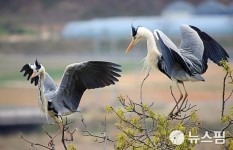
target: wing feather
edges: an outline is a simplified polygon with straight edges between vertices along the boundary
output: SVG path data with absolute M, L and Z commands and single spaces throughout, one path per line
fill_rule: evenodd
M 120 65 L 109 62 L 97 61 L 90 61 L 88 62 L 78 63 L 72 64 L 68 66 L 67 67 L 65 71 L 60 85 L 57 92 L 58 98 L 60 97 L 60 101 L 63 101 L 68 109 L 72 109 L 72 111 L 76 111 L 78 107 L 82 96 L 86 89 L 91 89 L 100 88 L 114 84 L 118 81 L 117 77 L 120 77 L 119 71 L 120 72 L 122 71 L 119 69 Z
M 190 25 L 191 28 L 196 31 L 203 42 L 204 46 L 204 52 L 202 60 L 203 66 L 202 73 L 206 72 L 208 65 L 207 66 L 208 59 L 212 60 L 214 63 L 220 66 L 221 66 L 220 62 L 221 60 L 225 60 L 228 61 L 229 56 L 223 47 L 216 41 L 213 38 L 203 31 L 202 32 L 199 28 Z
M 162 31 L 156 30 L 155 29 L 154 33 L 156 37 L 158 42 L 157 42 L 160 48 L 161 54 L 162 52 L 162 57 L 160 58 L 158 66 L 161 71 L 166 74 L 169 78 L 171 78 L 174 65 L 180 65 L 188 74 L 192 75 L 192 71 L 191 70 L 186 62 L 186 61 L 181 54 L 179 50 L 175 45 Z
M 195 30 L 194 30 L 189 26 L 184 24 L 180 26 L 181 36 L 181 38 L 180 51 L 182 55 L 186 60 L 192 67 L 193 71 L 201 74 L 203 69 L 203 67 L 202 60 L 204 51 L 204 47 L 203 43 L 201 39 Z

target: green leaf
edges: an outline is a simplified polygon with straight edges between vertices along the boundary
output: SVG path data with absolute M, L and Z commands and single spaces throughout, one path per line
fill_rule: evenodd
M 113 112 L 113 108 L 111 106 L 107 105 L 106 107 L 105 105 L 105 111 L 108 113 L 112 113 Z
M 222 65 L 224 70 L 229 73 L 233 72 L 232 71 L 229 64 L 226 60 L 221 60 L 220 63 L 220 65 Z
M 196 111 L 192 111 L 190 117 L 190 119 L 194 122 L 196 122 L 198 117 L 197 116 Z
M 155 119 L 155 113 L 153 111 L 149 110 L 149 113 L 148 111 L 150 118 Z
M 139 118 L 138 120 L 135 116 L 134 118 L 132 118 L 130 122 L 135 125 L 138 124 L 139 120 Z
M 130 105 L 126 107 L 126 109 L 128 112 L 133 110 L 133 106 L 131 105 Z
M 224 115 L 221 119 L 221 123 L 224 123 L 231 120 L 231 117 L 228 115 Z
M 117 109 L 116 113 L 121 117 L 123 118 L 124 116 L 124 111 L 121 109 Z
M 197 127 L 193 127 L 192 129 L 191 127 L 191 131 L 192 135 L 197 135 L 198 133 L 198 128 Z
M 73 145 L 75 144 L 70 143 L 67 148 L 69 150 L 79 150 Z

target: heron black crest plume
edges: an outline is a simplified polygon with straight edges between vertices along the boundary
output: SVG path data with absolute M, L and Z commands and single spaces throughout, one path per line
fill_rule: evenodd
M 36 58 L 35 65 L 38 66 L 39 66 L 39 64 Z
M 132 31 L 132 35 L 134 38 L 137 34 L 137 28 L 135 28 L 133 24 L 136 19 L 135 19 L 133 21 L 132 19 L 131 27 Z
M 37 60 L 36 58 L 35 64 L 37 69 L 40 69 L 41 67 L 41 66 Z
M 132 32 L 132 36 L 135 37 L 137 33 L 136 29 L 131 23 Z

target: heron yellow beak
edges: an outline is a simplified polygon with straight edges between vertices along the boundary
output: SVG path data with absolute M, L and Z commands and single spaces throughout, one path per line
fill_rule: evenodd
M 37 76 L 38 74 L 39 73 L 34 71 L 30 78 L 31 79 Z
M 133 47 L 135 45 L 140 41 L 140 38 L 132 38 L 132 40 L 125 52 L 127 54 Z

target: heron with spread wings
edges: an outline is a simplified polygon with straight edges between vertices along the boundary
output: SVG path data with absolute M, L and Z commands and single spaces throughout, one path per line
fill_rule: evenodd
M 24 76 L 27 76 L 27 80 L 31 80 L 31 83 L 38 87 L 38 103 L 41 110 L 45 113 L 46 117 L 51 116 L 58 125 L 62 128 L 63 126 L 62 116 L 65 116 L 77 112 L 83 93 L 88 89 L 102 88 L 114 84 L 118 81 L 119 74 L 118 73 L 122 71 L 119 69 L 120 65 L 113 63 L 109 62 L 97 61 L 91 61 L 71 64 L 67 66 L 64 72 L 61 82 L 59 86 L 56 85 L 53 80 L 45 70 L 42 64 L 41 64 L 36 60 L 34 64 L 25 64 L 22 68 L 20 72 L 24 72 Z M 60 131 L 53 137 L 55 138 L 56 136 Z
M 146 38 L 147 42 L 147 55 L 145 59 L 144 65 L 148 68 L 157 68 L 168 77 L 173 80 L 175 80 L 180 93 L 180 97 L 175 107 L 179 104 L 182 99 L 185 100 L 188 95 L 184 85 L 184 81 L 204 81 L 204 79 L 201 75 L 206 72 L 208 67 L 207 63 L 208 59 L 212 60 L 216 65 L 221 66 L 220 60 L 228 60 L 229 56 L 222 46 L 206 33 L 198 28 L 194 26 L 188 25 L 180 25 L 181 37 L 181 41 L 179 49 L 161 30 L 154 30 L 154 34 L 148 29 L 139 25 L 136 29 L 132 24 L 132 40 L 127 49 L 126 48 L 126 53 L 130 51 L 134 45 L 138 42 L 143 38 Z M 185 93 L 184 97 L 178 84 L 182 84 Z M 173 108 L 172 112 L 175 110 Z

